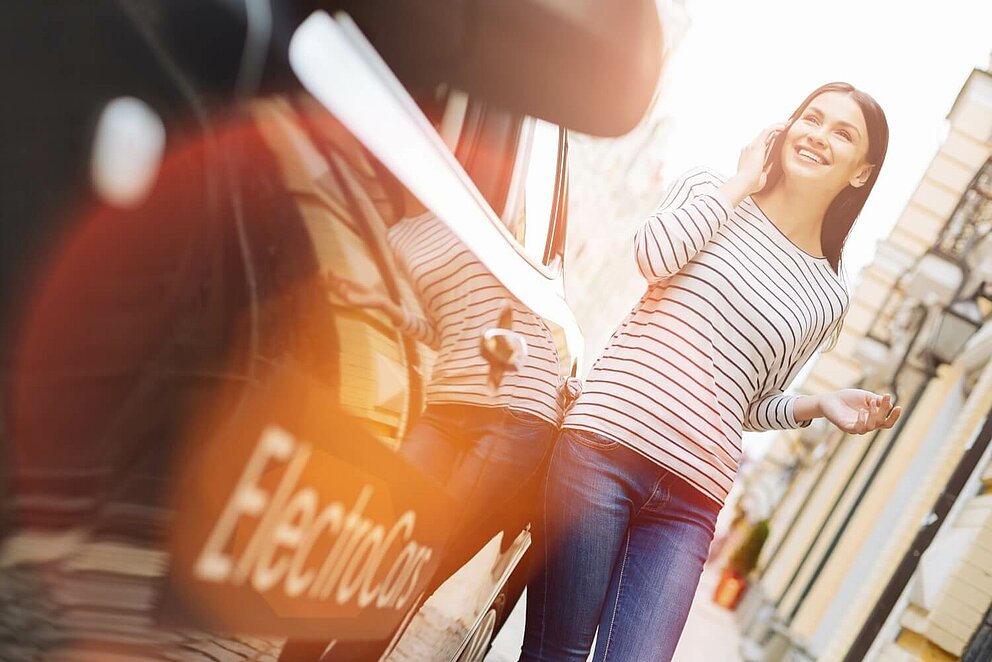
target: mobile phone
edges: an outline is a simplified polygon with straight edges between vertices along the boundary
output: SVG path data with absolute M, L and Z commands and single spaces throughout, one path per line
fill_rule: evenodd
M 778 135 L 781 131 L 779 130 L 775 130 L 770 133 L 766 143 L 763 162 L 766 168 L 768 166 L 770 157 L 771 157 L 773 145 L 775 144 Z

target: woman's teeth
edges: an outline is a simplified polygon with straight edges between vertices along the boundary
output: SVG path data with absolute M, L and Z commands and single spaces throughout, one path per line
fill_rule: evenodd
M 824 160 L 815 154 L 805 149 L 801 149 L 797 151 L 799 155 L 815 163 L 822 165 L 825 163 Z

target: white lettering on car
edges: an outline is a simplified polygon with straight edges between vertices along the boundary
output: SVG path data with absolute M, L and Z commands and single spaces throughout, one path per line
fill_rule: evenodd
M 340 500 L 322 505 L 316 488 L 299 484 L 314 449 L 311 444 L 297 440 L 279 427 L 269 427 L 263 432 L 203 546 L 194 565 L 194 575 L 204 582 L 242 586 L 248 583 L 255 592 L 280 591 L 292 599 L 302 595 L 343 605 L 353 601 L 361 608 L 402 610 L 418 587 L 421 574 L 433 556 L 434 550 L 413 540 L 417 513 L 407 509 L 391 524 L 374 522 L 363 513 L 375 494 L 374 486 L 365 484 L 357 494 L 350 510 Z M 230 551 L 235 532 L 245 530 L 256 523 L 242 552 Z M 280 471 L 278 483 L 271 493 L 260 485 L 260 478 Z M 334 543 L 323 559 L 310 557 L 320 540 Z

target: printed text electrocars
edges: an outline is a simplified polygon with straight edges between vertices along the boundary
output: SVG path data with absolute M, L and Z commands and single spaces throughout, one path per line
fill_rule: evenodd
M 364 484 L 347 513 L 345 504 L 335 500 L 319 511 L 319 494 L 313 487 L 299 487 L 299 480 L 314 449 L 311 444 L 296 440 L 281 428 L 269 427 L 263 432 L 257 444 L 196 561 L 194 572 L 199 580 L 242 586 L 246 581 L 259 593 L 280 589 L 289 599 L 301 596 L 321 600 L 331 599 L 342 606 L 355 599 L 358 608 L 403 609 L 422 582 L 421 573 L 433 555 L 433 549 L 412 540 L 417 515 L 411 509 L 402 513 L 388 530 L 362 514 L 375 493 L 373 486 Z M 258 522 L 245 545 L 232 554 L 232 539 L 249 518 Z M 283 472 L 271 494 L 259 486 L 259 477 L 279 469 Z M 323 536 L 335 541 L 324 559 L 310 559 L 314 547 Z

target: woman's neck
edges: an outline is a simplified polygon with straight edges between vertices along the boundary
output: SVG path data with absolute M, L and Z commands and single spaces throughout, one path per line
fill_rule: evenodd
M 754 201 L 777 228 L 797 245 L 811 254 L 819 256 L 823 255 L 820 237 L 825 214 L 833 198 L 810 189 L 798 190 L 794 187 L 789 187 L 781 182 L 773 188 L 756 193 L 751 196 Z

